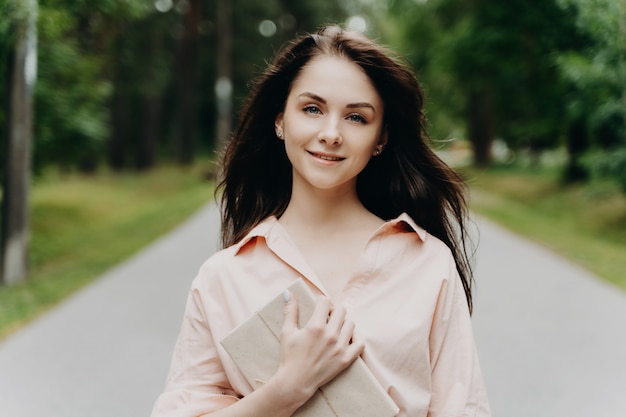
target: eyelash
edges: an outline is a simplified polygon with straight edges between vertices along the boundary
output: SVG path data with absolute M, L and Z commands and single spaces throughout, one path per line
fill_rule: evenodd
M 363 116 L 357 114 L 353 114 L 348 116 L 348 118 L 352 121 L 359 123 L 364 124 L 367 122 L 365 118 Z
M 367 123 L 367 120 L 362 116 L 358 114 L 352 114 L 348 116 L 345 118 L 351 121 L 358 123 L 363 124 Z M 322 112 L 321 111 L 317 106 L 313 105 L 308 105 L 303 108 L 303 111 L 307 113 L 314 114 L 319 114 Z
M 312 105 L 307 105 L 309 106 L 305 106 L 303 109 L 304 112 L 313 114 L 317 114 L 321 113 L 320 109 L 316 106 Z

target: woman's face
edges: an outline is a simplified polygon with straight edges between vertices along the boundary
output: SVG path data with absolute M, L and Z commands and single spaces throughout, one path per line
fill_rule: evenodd
M 283 112 L 276 117 L 275 124 L 277 136 L 285 141 L 286 152 L 293 168 L 293 187 L 310 187 L 327 190 L 355 190 L 356 178 L 376 152 L 380 152 L 385 144 L 385 135 L 382 128 L 384 108 L 382 99 L 363 70 L 351 61 L 339 57 L 324 55 L 312 59 L 302 70 L 293 83 Z

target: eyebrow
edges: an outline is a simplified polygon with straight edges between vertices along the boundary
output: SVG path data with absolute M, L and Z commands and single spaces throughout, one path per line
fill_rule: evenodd
M 355 103 L 350 103 L 345 106 L 348 108 L 369 108 L 376 112 L 376 108 L 370 103 L 366 102 L 357 102 Z M 300 98 L 307 97 L 320 102 L 325 105 L 327 102 L 325 99 L 316 94 L 309 92 L 305 92 L 297 96 Z

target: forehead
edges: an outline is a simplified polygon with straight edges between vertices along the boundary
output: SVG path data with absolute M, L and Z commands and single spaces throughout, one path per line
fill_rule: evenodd
M 291 95 L 298 95 L 304 92 L 312 92 L 326 99 L 342 99 L 348 102 L 355 101 L 368 101 L 382 107 L 382 100 L 373 84 L 363 69 L 353 62 L 345 58 L 327 55 L 321 55 L 310 60 L 302 69 L 298 76 L 294 80 L 291 87 Z

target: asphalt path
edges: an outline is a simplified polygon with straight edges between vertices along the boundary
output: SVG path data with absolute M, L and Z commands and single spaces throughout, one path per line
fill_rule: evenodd
M 214 206 L 208 205 L 178 228 L 106 274 L 0 344 L 0 417 L 137 417 L 149 415 L 155 399 L 162 389 L 182 316 L 188 288 L 200 264 L 217 248 L 219 216 Z M 515 417 L 626 417 L 626 294 L 604 283 L 585 271 L 542 248 L 479 218 L 480 241 L 476 271 L 477 289 L 473 322 L 482 367 L 494 416 Z

